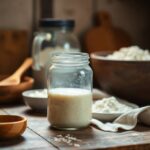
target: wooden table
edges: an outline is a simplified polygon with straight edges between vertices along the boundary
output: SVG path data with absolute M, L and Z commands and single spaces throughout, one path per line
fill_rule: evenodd
M 44 114 L 40 112 L 36 113 L 30 110 L 27 106 L 22 105 L 20 106 L 1 106 L 0 109 L 0 114 L 13 114 L 26 116 L 28 120 L 28 127 L 22 136 L 19 137 L 15 139 L 5 140 L 0 141 L 0 150 L 34 150 L 49 150 L 64 149 L 62 150 L 82 149 L 89 150 L 87 149 L 112 150 L 150 150 L 150 127 L 147 127 L 142 125 L 138 125 L 134 130 L 130 131 L 124 131 L 116 133 L 106 132 L 99 130 L 92 126 L 89 127 L 81 130 L 75 131 L 65 131 L 55 130 L 51 128 L 48 122 L 46 117 L 46 113 Z M 59 135 L 63 135 L 64 136 L 68 134 L 70 134 L 70 136 L 76 137 L 76 138 L 81 140 L 74 143 L 76 144 L 70 145 L 64 142 L 59 142 L 53 139 Z

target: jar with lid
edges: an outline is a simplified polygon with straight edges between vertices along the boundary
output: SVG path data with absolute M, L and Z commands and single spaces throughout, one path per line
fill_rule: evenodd
M 35 37 L 33 41 L 32 52 L 33 64 L 32 68 L 33 72 L 33 76 L 35 80 L 35 87 L 38 88 L 45 88 L 46 86 L 45 70 L 47 61 L 49 60 L 52 54 L 52 53 L 64 51 L 65 52 L 72 51 L 72 52 L 76 51 L 80 51 L 79 41 L 73 32 L 73 31 L 75 24 L 74 20 L 68 20 L 48 19 L 41 19 L 39 23 L 39 32 L 37 32 Z
M 92 70 L 89 65 L 89 55 L 86 53 L 76 52 L 78 53 L 60 53 L 53 56 L 51 62 L 51 66 L 49 67 L 48 74 L 47 84 L 48 90 L 48 110 L 47 108 L 48 115 L 48 119 L 51 125 L 52 126 L 59 129 L 68 130 L 83 128 L 89 125 L 92 115 L 92 82 L 93 74 Z

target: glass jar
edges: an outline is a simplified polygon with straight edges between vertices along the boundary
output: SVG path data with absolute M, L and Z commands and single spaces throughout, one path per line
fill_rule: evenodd
M 39 33 L 38 31 L 33 41 L 32 52 L 33 64 L 32 68 L 33 72 L 33 76 L 35 80 L 35 87 L 38 88 L 45 88 L 46 86 L 45 70 L 47 61 L 49 60 L 52 54 L 52 53 L 64 51 L 66 52 L 71 51 L 80 51 L 80 48 L 79 43 L 77 38 L 73 33 L 73 31 L 75 24 L 74 20 L 66 20 L 48 19 L 43 19 L 39 21 L 40 25 Z
M 92 115 L 92 82 L 93 74 L 91 69 L 89 65 L 89 56 L 87 53 L 83 53 L 77 52 L 79 53 L 60 53 L 53 56 L 51 61 L 51 65 L 48 71 L 48 78 L 47 82 L 48 88 L 48 119 L 51 125 L 52 126 L 59 129 L 69 130 L 73 129 L 77 129 L 85 127 L 89 125 Z

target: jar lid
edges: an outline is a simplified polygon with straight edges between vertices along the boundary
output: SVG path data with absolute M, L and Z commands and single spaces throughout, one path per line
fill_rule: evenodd
M 47 18 L 43 18 L 45 19 L 41 19 L 39 23 L 39 26 L 42 27 L 62 27 L 73 28 L 75 25 L 75 21 L 73 20 L 63 20 L 57 19 Z

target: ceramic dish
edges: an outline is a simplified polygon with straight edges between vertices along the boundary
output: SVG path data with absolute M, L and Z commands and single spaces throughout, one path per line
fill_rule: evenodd
M 37 89 L 33 90 L 29 90 L 22 93 L 23 98 L 26 105 L 30 107 L 31 109 L 36 110 L 41 110 L 45 111 L 47 108 L 47 98 L 48 98 L 46 89 Z
M 96 112 L 92 112 L 92 117 L 96 119 L 100 120 L 104 122 L 107 122 L 110 121 L 108 122 L 112 121 L 124 113 L 104 113 Z M 119 102 L 131 107 L 134 109 L 136 108 L 140 108 L 135 104 L 131 103 L 120 99 L 119 100 L 117 99 Z
M 3 138 L 12 138 L 22 135 L 25 130 L 27 126 L 27 119 L 25 117 L 12 115 L 0 115 L 0 139 Z

